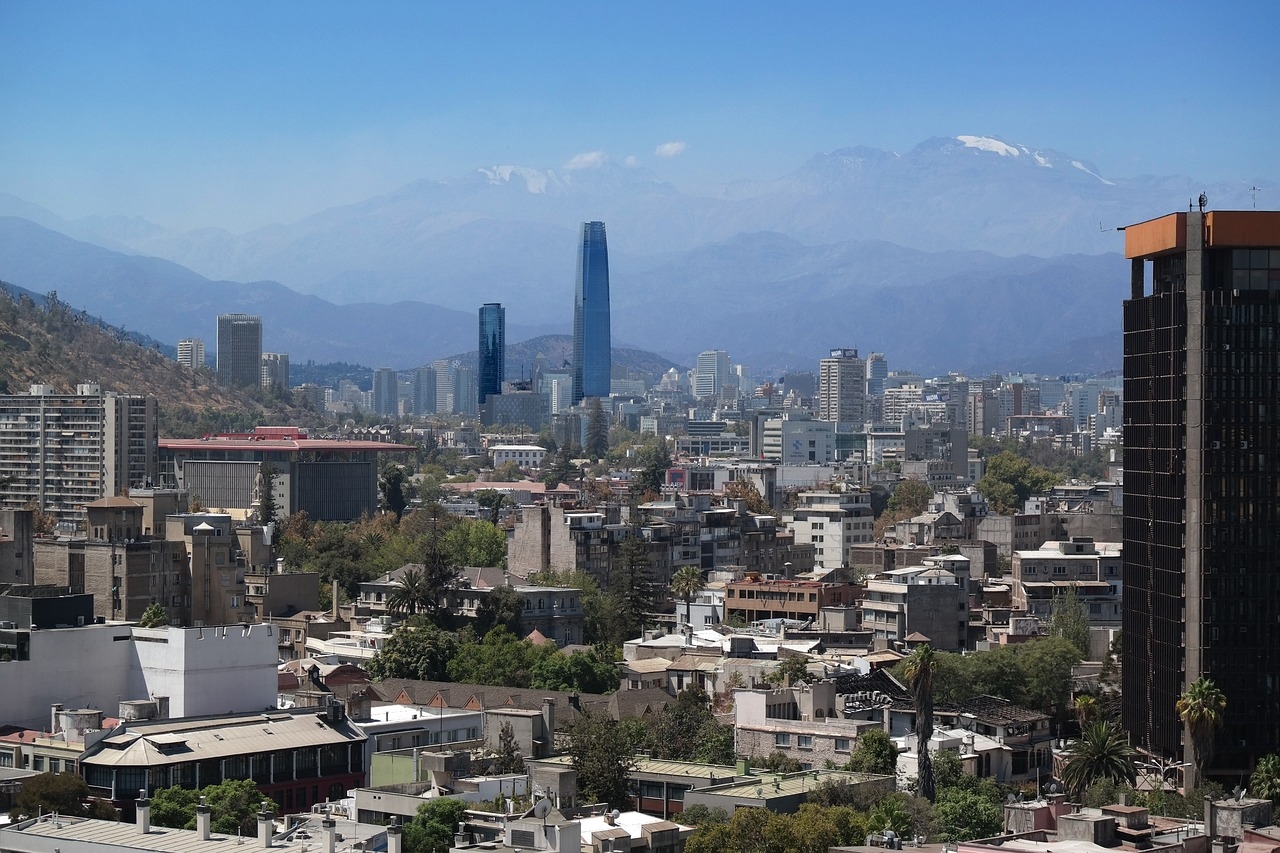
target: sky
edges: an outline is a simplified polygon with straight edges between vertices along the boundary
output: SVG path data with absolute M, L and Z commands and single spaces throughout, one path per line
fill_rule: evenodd
M 1280 3 L 1269 2 L 900 2 L 509 2 L 190 2 L 0 0 L 0 189 L 71 219 L 92 215 L 134 215 L 176 230 L 213 226 L 241 231 L 373 197 L 419 179 L 454 179 L 481 166 L 588 167 L 604 158 L 645 167 L 687 192 L 710 192 L 729 181 L 777 179 L 820 152 L 858 144 L 902 152 L 933 136 L 986 135 L 1091 161 L 1106 178 L 1182 174 L 1204 181 L 1270 181 L 1280 177 L 1280 62 L 1273 45 L 1280 28 Z

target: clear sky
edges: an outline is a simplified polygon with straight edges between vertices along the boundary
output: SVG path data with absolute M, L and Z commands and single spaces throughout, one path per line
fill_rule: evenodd
M 1280 2 L 993 2 L 562 2 L 189 2 L 0 0 L 0 189 L 71 218 L 92 214 L 138 215 L 174 229 L 214 225 L 240 230 L 367 198 L 420 178 L 451 179 L 482 165 L 510 164 L 559 169 L 584 154 L 640 163 L 688 192 L 735 180 L 778 178 L 818 152 L 858 144 L 903 151 L 932 136 L 989 135 L 1038 148 L 1053 148 L 1094 162 L 1106 177 L 1181 173 L 1205 181 L 1280 178 Z

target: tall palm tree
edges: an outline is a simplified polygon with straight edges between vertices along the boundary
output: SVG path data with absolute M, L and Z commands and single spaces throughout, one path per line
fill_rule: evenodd
M 1192 742 L 1197 782 L 1202 779 L 1205 767 L 1212 761 L 1216 732 L 1223 724 L 1227 698 L 1211 679 L 1202 676 L 1190 685 L 1177 701 L 1175 707 L 1178 714 L 1187 729 Z
M 919 793 L 931 803 L 935 798 L 935 789 L 929 745 L 933 732 L 933 682 L 937 667 L 937 656 L 927 643 L 917 647 L 904 662 L 903 673 L 913 694 L 916 711 L 916 722 Z
M 1100 705 L 1096 697 L 1089 694 L 1085 694 L 1076 698 L 1073 704 L 1074 711 L 1082 732 L 1086 726 L 1096 718 L 1100 709 Z
M 1136 750 L 1130 745 L 1124 732 L 1103 719 L 1085 726 L 1079 739 L 1071 742 L 1066 749 L 1067 760 L 1063 770 L 1063 781 L 1074 795 L 1078 797 L 1094 782 L 1103 779 L 1132 784 L 1136 782 Z
M 387 604 L 389 610 L 394 613 L 407 613 L 411 615 L 417 614 L 419 609 L 430 610 L 432 602 L 432 593 L 426 580 L 424 569 L 411 568 L 406 570 L 389 596 Z
M 706 587 L 700 570 L 697 566 L 688 565 L 682 567 L 675 572 L 670 586 L 672 593 L 683 598 L 686 608 L 686 622 L 692 631 L 691 618 L 691 598 Z

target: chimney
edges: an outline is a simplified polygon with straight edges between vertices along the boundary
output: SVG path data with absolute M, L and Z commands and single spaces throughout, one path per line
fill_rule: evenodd
M 140 789 L 136 810 L 136 816 L 137 828 L 141 834 L 146 834 L 150 832 L 151 826 L 151 820 L 150 801 L 147 796 L 146 789 Z
M 324 835 L 324 853 L 335 853 L 336 845 L 336 823 L 330 814 L 327 814 L 321 822 L 322 831 Z
M 274 824 L 274 818 L 271 801 L 263 800 L 257 816 L 259 847 L 265 849 L 272 848 Z
M 205 804 L 205 797 L 199 796 L 199 803 L 196 808 L 196 830 L 199 834 L 200 840 L 207 841 L 210 839 L 211 829 L 211 808 Z
M 544 741 L 546 745 L 538 757 L 545 757 L 550 754 L 554 742 L 555 722 L 555 698 L 547 697 L 542 700 L 542 720 L 544 728 Z
M 393 817 L 391 822 L 387 827 L 387 853 L 403 853 L 402 844 L 402 837 L 403 827 L 400 825 L 398 817 Z

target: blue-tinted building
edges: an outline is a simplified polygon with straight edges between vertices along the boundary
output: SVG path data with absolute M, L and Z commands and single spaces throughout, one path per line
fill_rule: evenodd
M 500 303 L 486 303 L 479 310 L 478 404 L 483 405 L 489 395 L 501 394 L 504 375 L 505 345 L 505 310 Z
M 585 397 L 609 397 L 611 370 L 611 344 L 609 274 L 605 226 L 603 222 L 584 222 L 582 226 L 581 248 L 578 257 L 574 320 L 572 401 L 576 405 Z

